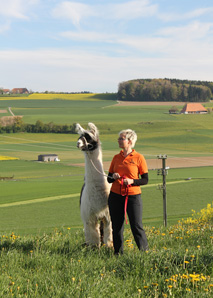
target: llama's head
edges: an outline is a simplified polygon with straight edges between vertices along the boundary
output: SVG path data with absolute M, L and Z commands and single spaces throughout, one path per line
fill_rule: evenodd
M 99 133 L 97 127 L 92 123 L 88 123 L 88 129 L 86 130 L 82 128 L 80 124 L 77 123 L 75 129 L 76 131 L 80 136 L 77 142 L 77 146 L 80 150 L 85 151 L 92 151 L 98 148 L 99 144 L 100 144 L 99 137 Z

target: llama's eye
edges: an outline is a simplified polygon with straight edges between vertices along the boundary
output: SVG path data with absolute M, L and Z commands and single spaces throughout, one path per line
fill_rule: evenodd
M 89 134 L 86 133 L 84 137 L 86 138 L 87 142 L 90 142 L 92 140 Z

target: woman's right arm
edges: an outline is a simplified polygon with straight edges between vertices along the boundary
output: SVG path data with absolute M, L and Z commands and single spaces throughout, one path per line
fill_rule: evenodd
M 112 183 L 116 180 L 113 178 L 113 173 L 110 173 L 109 171 L 107 178 L 108 183 Z

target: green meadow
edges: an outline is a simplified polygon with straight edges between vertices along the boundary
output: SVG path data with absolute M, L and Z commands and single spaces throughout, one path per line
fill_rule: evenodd
M 103 152 L 103 161 L 108 163 L 119 150 L 117 143 L 118 132 L 125 128 L 135 129 L 139 137 L 135 149 L 143 154 L 147 160 L 152 159 L 156 160 L 154 168 L 149 171 L 149 184 L 142 188 L 143 208 L 143 220 L 150 249 L 147 253 L 139 252 L 134 242 L 129 225 L 125 225 L 124 238 L 125 238 L 124 255 L 117 258 L 113 255 L 113 251 L 103 246 L 98 250 L 92 250 L 84 246 L 83 224 L 80 217 L 79 200 L 80 192 L 84 179 L 84 156 L 76 147 L 78 134 L 34 134 L 30 133 L 0 134 L 0 297 L 19 297 L 94 298 L 105 297 L 109 298 L 138 297 L 156 298 L 169 297 L 212 297 L 213 285 L 212 214 L 213 216 L 212 199 L 213 169 L 208 163 L 208 159 L 213 157 L 213 114 L 201 115 L 171 115 L 167 112 L 171 106 L 153 106 L 121 107 L 107 94 L 100 100 L 99 95 L 65 96 L 61 95 L 54 99 L 49 95 L 35 95 L 31 97 L 10 99 L 0 98 L 0 110 L 7 110 L 0 116 L 9 116 L 8 106 L 15 115 L 21 115 L 25 123 L 35 123 L 38 119 L 46 123 L 53 122 L 57 124 L 72 124 L 77 122 L 86 127 L 88 122 L 94 122 L 99 129 Z M 167 178 L 167 207 L 168 225 L 166 229 L 163 225 L 163 201 L 161 189 L 162 177 L 156 174 L 162 165 L 157 156 L 166 153 L 168 158 L 179 157 L 193 161 L 198 157 L 207 158 L 201 167 L 169 168 Z M 37 162 L 39 154 L 54 153 L 59 155 L 60 162 Z M 211 107 L 212 103 L 205 104 Z
M 161 167 L 161 162 L 156 158 L 160 154 L 167 154 L 168 158 L 173 156 L 188 158 L 203 156 L 213 156 L 213 114 L 201 115 L 172 115 L 167 112 L 171 106 L 120 106 L 108 95 L 107 100 L 99 99 L 97 95 L 91 98 L 80 96 L 81 101 L 74 98 L 45 99 L 37 98 L 34 94 L 34 99 L 17 99 L 13 100 L 1 98 L 0 103 L 0 110 L 6 110 L 10 107 L 15 115 L 22 115 L 24 123 L 35 123 L 38 119 L 45 123 L 53 122 L 57 124 L 72 124 L 77 122 L 86 127 L 88 122 L 94 122 L 99 129 L 103 152 L 103 161 L 110 161 L 114 154 L 118 152 L 117 135 L 120 130 L 129 127 L 136 130 L 138 137 L 136 149 L 145 155 L 146 159 L 156 159 L 156 169 L 150 171 L 150 184 L 143 188 L 143 202 L 144 206 L 143 217 L 145 225 L 155 225 L 159 226 L 163 224 L 162 193 L 158 188 L 162 183 L 162 176 L 157 176 L 157 169 Z M 15 157 L 20 160 L 0 161 L 0 177 L 13 177 L 13 179 L 0 181 L 1 192 L 0 203 L 1 220 L 0 225 L 0 231 L 15 231 L 22 234 L 48 231 L 57 227 L 71 227 L 75 229 L 82 228 L 79 209 L 79 195 L 84 177 L 84 167 L 77 165 L 84 162 L 83 154 L 76 148 L 77 134 L 37 134 L 17 133 L 17 134 L 0 134 L 0 155 Z M 213 175 L 212 167 L 204 163 L 205 167 L 193 168 L 170 169 L 167 178 L 167 201 L 168 224 L 172 224 L 179 219 L 189 217 L 192 209 L 198 211 L 212 201 L 211 190 Z M 45 153 L 57 153 L 61 162 L 53 163 L 45 163 L 37 162 L 38 155 Z M 206 103 L 210 108 L 213 103 Z M 1 116 L 10 115 L 8 113 Z

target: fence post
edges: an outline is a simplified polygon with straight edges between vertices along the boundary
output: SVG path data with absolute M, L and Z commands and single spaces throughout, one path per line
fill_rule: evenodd
M 162 187 L 163 191 L 163 216 L 164 226 L 167 227 L 167 204 L 166 187 L 166 178 L 167 172 L 166 163 L 167 155 L 161 155 L 157 156 L 159 158 L 157 159 L 162 159 L 162 169 L 160 170 L 158 170 L 158 176 L 160 173 L 163 177 L 163 183 Z

